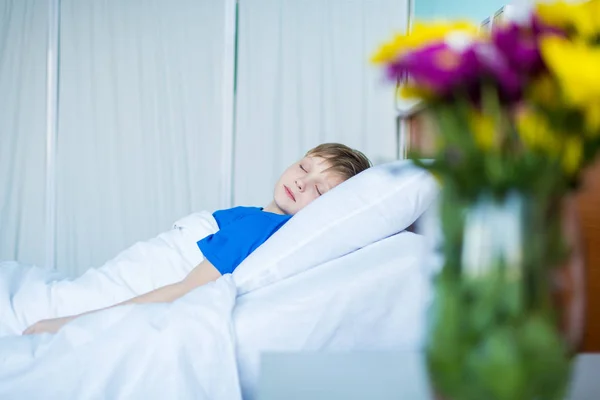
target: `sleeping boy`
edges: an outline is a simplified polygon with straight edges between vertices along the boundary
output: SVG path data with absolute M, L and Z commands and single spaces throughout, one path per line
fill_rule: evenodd
M 303 158 L 286 169 L 279 179 L 275 187 L 272 202 L 263 208 L 253 207 L 238 207 L 217 211 L 213 215 L 220 230 L 198 241 L 198 246 L 204 256 L 204 260 L 198 265 L 180 282 L 164 286 L 116 305 L 171 302 L 183 296 L 192 290 L 235 270 L 238 265 L 280 228 L 295 214 L 315 199 L 341 183 L 371 166 L 369 159 L 361 152 L 338 143 L 326 143 L 309 150 Z M 55 333 L 68 323 L 84 314 L 39 321 L 25 330 L 23 334 Z

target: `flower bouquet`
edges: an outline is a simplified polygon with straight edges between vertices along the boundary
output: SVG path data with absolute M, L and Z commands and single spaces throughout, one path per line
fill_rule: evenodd
M 527 10 L 521 10 L 491 32 L 483 32 L 477 26 L 464 21 L 417 23 L 409 34 L 396 36 L 375 54 L 374 62 L 382 65 L 391 82 L 403 82 L 400 94 L 405 97 L 417 98 L 424 102 L 438 129 L 434 162 L 420 165 L 434 174 L 442 185 L 440 208 L 444 265 L 436 278 L 427 350 L 427 361 L 434 389 L 445 399 L 563 399 L 570 375 L 570 352 L 559 323 L 560 315 L 553 293 L 552 279 L 556 271 L 566 260 L 570 250 L 565 240 L 561 216 L 562 201 L 578 187 L 583 169 L 595 159 L 600 143 L 600 0 L 576 3 L 540 3 Z M 414 154 L 410 156 L 419 164 L 420 154 Z

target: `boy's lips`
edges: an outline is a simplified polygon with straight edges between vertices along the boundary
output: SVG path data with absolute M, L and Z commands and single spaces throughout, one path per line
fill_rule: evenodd
M 296 200 L 294 195 L 290 189 L 285 185 L 284 184 L 284 188 L 286 192 L 286 193 L 290 199 L 291 199 L 295 202 Z

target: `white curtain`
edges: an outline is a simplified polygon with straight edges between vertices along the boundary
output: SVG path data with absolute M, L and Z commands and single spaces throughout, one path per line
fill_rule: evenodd
M 269 200 L 276 180 L 283 169 L 310 148 L 322 142 L 337 141 L 362 149 L 376 164 L 394 159 L 396 152 L 395 114 L 393 89 L 382 81 L 380 72 L 370 64 L 369 59 L 378 45 L 396 31 L 403 31 L 407 18 L 407 0 L 244 0 L 239 3 L 238 83 L 234 180 L 234 203 L 239 204 L 265 205 Z
M 48 10 L 46 0 L 0 0 L 0 260 L 15 260 L 40 265 L 44 264 L 45 224 L 45 151 L 46 61 Z
M 228 107 L 226 77 L 225 0 L 62 0 L 60 9 L 59 122 L 57 140 L 57 191 L 56 264 L 60 270 L 76 274 L 100 264 L 131 244 L 169 228 L 173 220 L 195 210 L 220 208 L 229 200 L 222 189 L 227 171 L 227 147 L 222 146 Z M 380 72 L 369 63 L 369 55 L 395 30 L 404 30 L 408 0 L 245 0 L 240 2 L 234 181 L 234 204 L 263 205 L 270 200 L 273 184 L 283 169 L 309 148 L 325 141 L 339 141 L 363 150 L 377 163 L 395 158 L 395 114 L 392 88 L 382 82 Z M 0 0 L 0 205 L 0 258 L 43 264 L 45 238 L 45 85 L 48 7 L 46 0 Z
M 57 159 L 57 268 L 75 274 L 100 264 L 134 242 L 151 237 L 169 228 L 174 220 L 196 210 L 218 208 L 220 204 L 223 54 L 224 48 L 224 0 L 61 0 L 60 50 L 59 123 Z

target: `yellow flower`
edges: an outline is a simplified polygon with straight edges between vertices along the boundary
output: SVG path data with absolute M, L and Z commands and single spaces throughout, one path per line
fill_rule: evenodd
M 560 90 L 556 81 L 550 74 L 544 74 L 532 80 L 530 84 L 528 96 L 533 102 L 547 107 L 554 108 L 560 105 Z
M 494 119 L 491 115 L 478 112 L 472 112 L 469 119 L 470 127 L 473 133 L 475 141 L 479 148 L 485 151 L 492 149 L 495 143 L 495 139 L 497 128 Z
M 546 23 L 555 26 L 564 27 L 572 23 L 573 17 L 572 15 L 573 5 L 562 1 L 551 3 L 540 3 L 536 4 L 536 14 Z
M 583 144 L 581 138 L 577 136 L 570 136 L 565 138 L 564 147 L 565 145 L 562 160 L 563 169 L 570 175 L 575 175 L 579 168 L 581 164 L 583 156 Z
M 408 99 L 430 99 L 435 97 L 433 93 L 422 86 L 418 86 L 407 84 L 409 85 L 403 85 L 400 89 L 399 93 L 401 98 Z
M 580 14 L 576 28 L 580 34 L 585 36 L 588 39 L 597 39 L 597 36 L 600 32 L 600 0 L 591 0 L 582 4 Z
M 406 52 L 426 45 L 444 40 L 449 33 L 456 32 L 462 32 L 472 36 L 476 36 L 478 31 L 477 26 L 469 22 L 464 21 L 450 22 L 444 22 L 423 23 L 417 22 L 414 26 L 411 32 L 407 34 L 399 34 L 395 36 L 393 40 L 383 44 L 374 55 L 371 62 L 378 63 L 385 63 L 393 61 Z
M 525 110 L 517 114 L 516 122 L 519 135 L 525 147 L 535 150 L 542 151 L 551 156 L 558 156 L 561 149 L 561 143 L 555 132 L 552 131 L 546 119 L 539 114 L 529 110 Z
M 584 109 L 584 113 L 586 125 L 586 132 L 587 136 L 594 138 L 600 136 L 600 99 L 596 101 L 589 103 Z
M 403 47 L 403 37 L 397 36 L 392 42 L 386 43 L 382 45 L 372 57 L 371 61 L 374 63 L 384 63 L 392 61 L 396 59 L 400 53 Z
M 570 2 L 560 1 L 552 3 L 540 3 L 536 5 L 536 9 L 537 13 L 543 21 L 551 25 L 572 30 L 577 34 L 587 39 L 594 39 L 600 31 L 600 0 L 590 0 L 582 2 Z
M 517 116 L 517 126 L 519 135 L 525 147 L 535 151 L 540 151 L 560 161 L 565 172 L 570 175 L 577 173 L 583 159 L 583 143 L 582 138 L 578 135 L 574 135 L 560 134 L 553 130 L 546 119 L 541 115 L 530 110 L 520 112 Z
M 565 100 L 572 105 L 582 107 L 591 102 L 600 101 L 600 74 L 597 67 L 600 66 L 600 47 L 591 47 L 580 41 L 572 42 L 566 39 L 555 36 L 547 36 L 540 41 L 541 51 L 546 64 L 552 73 L 557 79 L 565 96 Z

